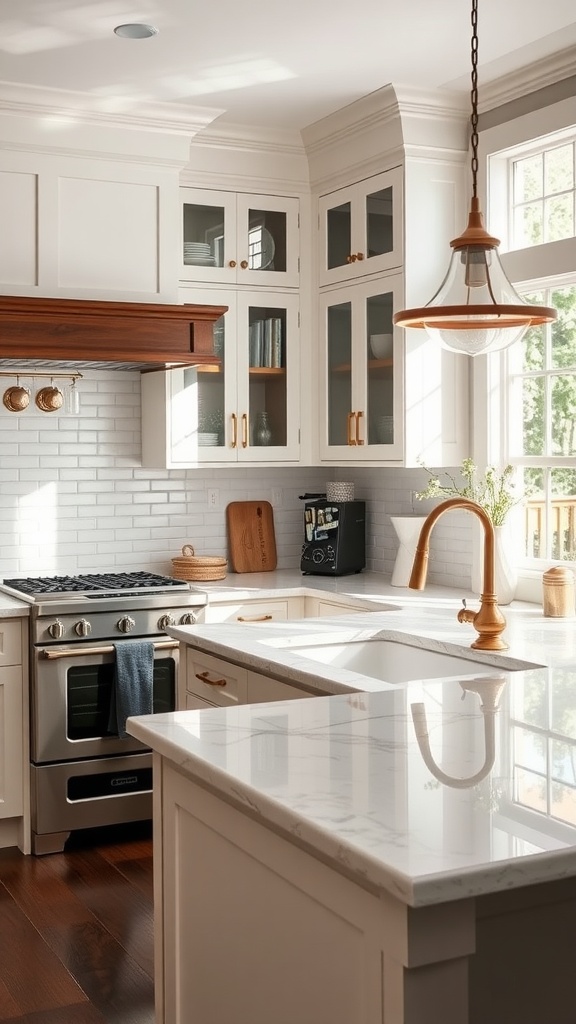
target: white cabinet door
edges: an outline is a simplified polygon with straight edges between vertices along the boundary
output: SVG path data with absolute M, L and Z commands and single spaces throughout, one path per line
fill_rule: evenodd
M 23 676 L 21 664 L 2 668 L 0 672 L 0 819 L 23 815 Z
M 182 211 L 182 249 L 181 280 L 246 285 L 253 287 L 297 287 L 299 278 L 299 202 L 297 198 L 239 193 L 183 187 L 181 191 Z
M 363 180 L 319 198 L 319 214 L 320 232 L 319 247 L 320 259 L 319 280 L 321 286 L 335 283 L 355 280 L 363 276 L 397 268 L 403 264 L 402 243 L 402 168 L 398 167 Z
M 143 465 L 149 467 L 181 467 L 201 464 L 298 462 L 300 450 L 299 429 L 300 395 L 299 378 L 300 370 L 298 297 L 295 293 L 204 291 L 193 289 L 193 301 L 201 304 L 220 302 L 229 309 L 214 327 L 215 364 L 144 374 L 141 381 Z
M 392 328 L 392 315 L 402 294 L 400 274 L 324 292 L 320 296 L 320 345 L 322 377 L 320 399 L 320 452 L 322 460 L 339 462 L 400 461 L 403 454 L 403 375 L 404 365 L 400 331 Z M 376 346 L 386 344 L 386 351 Z

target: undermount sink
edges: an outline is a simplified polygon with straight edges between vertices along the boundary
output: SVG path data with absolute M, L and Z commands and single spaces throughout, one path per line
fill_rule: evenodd
M 542 667 L 536 664 L 505 657 L 498 653 L 467 651 L 440 651 L 412 644 L 399 637 L 379 635 L 368 639 L 344 639 L 340 642 L 306 642 L 283 644 L 291 653 L 310 661 L 320 662 L 324 667 L 343 669 L 365 677 L 393 684 L 400 684 L 415 680 L 481 674 L 494 675 L 494 668 L 501 671 L 527 670 Z

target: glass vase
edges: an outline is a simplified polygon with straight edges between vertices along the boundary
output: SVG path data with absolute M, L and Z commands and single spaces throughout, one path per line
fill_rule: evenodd
M 256 418 L 254 434 L 254 444 L 257 446 L 269 446 L 272 442 L 272 431 L 269 423 L 268 414 L 265 410 L 256 414 Z
M 495 591 L 499 605 L 508 605 L 514 599 L 517 582 L 517 572 L 510 556 L 513 551 L 513 545 L 512 532 L 506 523 L 505 525 L 494 527 L 495 541 Z M 483 578 L 484 538 L 483 530 L 479 529 L 479 536 L 474 547 L 471 577 L 471 589 L 478 595 L 482 594 Z

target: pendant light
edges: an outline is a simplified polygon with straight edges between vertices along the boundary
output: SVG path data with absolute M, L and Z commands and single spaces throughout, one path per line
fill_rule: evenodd
M 451 241 L 452 255 L 447 274 L 436 293 L 426 306 L 401 311 L 394 314 L 393 321 L 397 326 L 424 329 L 431 338 L 438 339 L 444 348 L 473 356 L 500 350 L 519 340 L 530 326 L 555 321 L 556 309 L 526 304 L 508 280 L 501 264 L 498 252 L 499 240 L 485 230 L 477 192 L 478 148 L 478 0 L 472 0 L 471 81 L 471 143 L 472 197 L 467 227 L 460 236 Z

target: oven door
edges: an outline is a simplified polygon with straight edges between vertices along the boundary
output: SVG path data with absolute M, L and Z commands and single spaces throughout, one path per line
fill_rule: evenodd
M 115 664 L 114 647 L 110 644 L 79 643 L 40 647 L 35 650 L 32 694 L 31 759 L 36 764 L 109 756 L 144 750 L 143 745 L 131 736 L 123 739 L 108 730 L 110 704 L 114 686 Z M 153 709 L 155 713 L 174 711 L 178 666 L 178 641 L 165 639 L 154 641 Z

